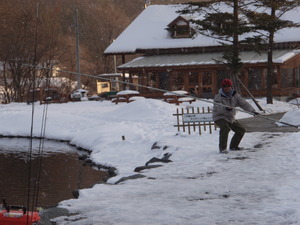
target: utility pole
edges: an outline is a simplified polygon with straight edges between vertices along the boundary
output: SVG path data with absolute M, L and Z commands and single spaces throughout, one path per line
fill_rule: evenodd
M 81 84 L 80 67 L 80 63 L 79 46 L 79 37 L 78 20 L 78 10 L 79 9 L 75 8 L 75 27 L 76 43 L 76 64 L 77 80 L 77 89 L 81 89 Z

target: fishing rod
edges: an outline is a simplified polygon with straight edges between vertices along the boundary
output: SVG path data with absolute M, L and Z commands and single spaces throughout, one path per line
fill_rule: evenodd
M 38 155 L 36 165 L 37 169 L 35 177 L 36 177 L 36 185 L 33 192 L 35 197 L 35 199 L 33 199 L 33 205 L 37 206 L 38 205 L 39 193 L 41 176 L 42 168 L 41 170 L 43 157 L 44 152 L 45 140 L 46 127 L 48 110 L 48 106 L 49 102 L 47 100 L 46 103 L 44 105 L 42 117 L 40 135 L 40 140 L 38 149 Z M 49 87 L 50 85 L 48 84 L 47 86 Z M 49 80 L 49 76 L 48 74 L 48 78 Z
M 96 75 L 87 74 L 79 72 L 74 72 L 65 70 L 57 69 L 56 72 L 68 73 L 76 75 L 80 75 L 88 77 L 100 79 L 105 80 L 111 82 L 120 83 L 149 89 L 161 92 L 168 93 L 182 97 L 186 97 L 193 98 L 200 101 L 221 106 L 228 107 L 228 106 L 221 103 L 215 102 L 201 98 L 194 96 L 193 96 L 186 94 L 182 94 L 171 91 L 153 87 L 148 86 L 139 84 L 135 84 L 127 81 L 114 80 L 100 75 L 96 76 Z M 260 114 L 237 108 L 234 109 L 236 110 L 257 117 L 263 118 L 269 120 L 299 129 L 300 125 L 295 125 L 277 120 L 264 116 Z M 22 64 L 22 65 L 30 67 L 34 67 L 40 69 L 52 70 L 51 68 L 40 66 L 28 64 Z
M 8 213 L 10 210 L 10 209 L 8 205 L 7 204 L 2 192 L 0 192 L 1 194 L 1 196 L 4 207 L 7 211 Z

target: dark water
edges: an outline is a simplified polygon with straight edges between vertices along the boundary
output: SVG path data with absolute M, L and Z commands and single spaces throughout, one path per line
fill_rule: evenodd
M 98 183 L 103 183 L 105 178 L 107 178 L 107 172 L 94 169 L 87 165 L 85 167 L 83 162 L 77 158 L 83 153 L 75 148 L 64 143 L 52 141 L 46 141 L 43 150 L 43 157 L 41 161 L 41 175 L 39 187 L 38 206 L 46 208 L 56 206 L 59 201 L 74 198 L 72 192 L 79 189 L 89 188 Z M 10 139 L 0 138 L 0 192 L 4 197 L 9 205 L 27 205 L 29 170 L 29 162 L 28 158 L 29 140 L 25 139 Z M 31 180 L 31 185 L 34 181 L 37 164 L 37 155 L 39 148 L 39 140 L 34 140 L 33 146 L 31 166 L 32 170 Z M 33 188 L 31 187 L 31 193 Z

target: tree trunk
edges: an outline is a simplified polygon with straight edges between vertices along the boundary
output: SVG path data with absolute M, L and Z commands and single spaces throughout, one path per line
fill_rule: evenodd
M 233 16 L 234 14 L 234 19 L 233 24 L 234 22 L 234 27 L 235 31 L 233 37 L 233 59 L 232 57 L 234 67 L 232 69 L 233 74 L 232 74 L 231 78 L 235 87 L 235 90 L 239 93 L 241 93 L 240 83 L 238 81 L 238 79 L 237 79 L 240 72 L 240 68 L 239 47 L 239 36 L 238 32 L 239 26 L 239 15 L 238 8 L 239 8 L 238 4 L 238 0 L 234 0 L 234 6 L 233 11 L 234 9 Z
M 268 52 L 268 57 L 267 76 L 267 85 L 266 90 L 267 104 L 273 104 L 272 90 L 273 78 L 273 53 L 274 35 L 274 29 L 271 28 L 269 35 Z M 275 9 L 273 6 L 271 10 L 271 15 L 274 19 L 275 21 Z

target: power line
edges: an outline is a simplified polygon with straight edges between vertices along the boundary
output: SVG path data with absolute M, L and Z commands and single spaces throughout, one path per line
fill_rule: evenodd
M 221 106 L 228 107 L 228 106 L 221 103 L 219 103 L 208 100 L 194 96 L 183 94 L 174 93 L 173 91 L 170 91 L 158 88 L 148 86 L 139 84 L 135 84 L 130 82 L 125 81 L 115 80 L 101 76 L 92 75 L 79 72 L 74 72 L 65 70 L 57 69 L 56 71 L 64 73 L 66 73 L 83 76 L 100 79 L 112 82 L 120 83 L 145 88 L 152 90 L 153 90 L 166 93 L 171 93 L 180 96 L 184 97 L 188 97 L 196 99 L 200 101 Z M 300 125 L 295 125 L 277 120 L 269 117 L 258 114 L 245 110 L 237 108 L 235 108 L 235 110 L 249 114 L 253 116 L 261 117 L 262 118 L 275 122 L 279 123 L 299 129 Z M 22 64 L 23 66 L 34 67 L 38 69 L 42 69 L 51 70 L 51 68 L 44 67 L 42 66 L 38 66 L 27 64 Z

